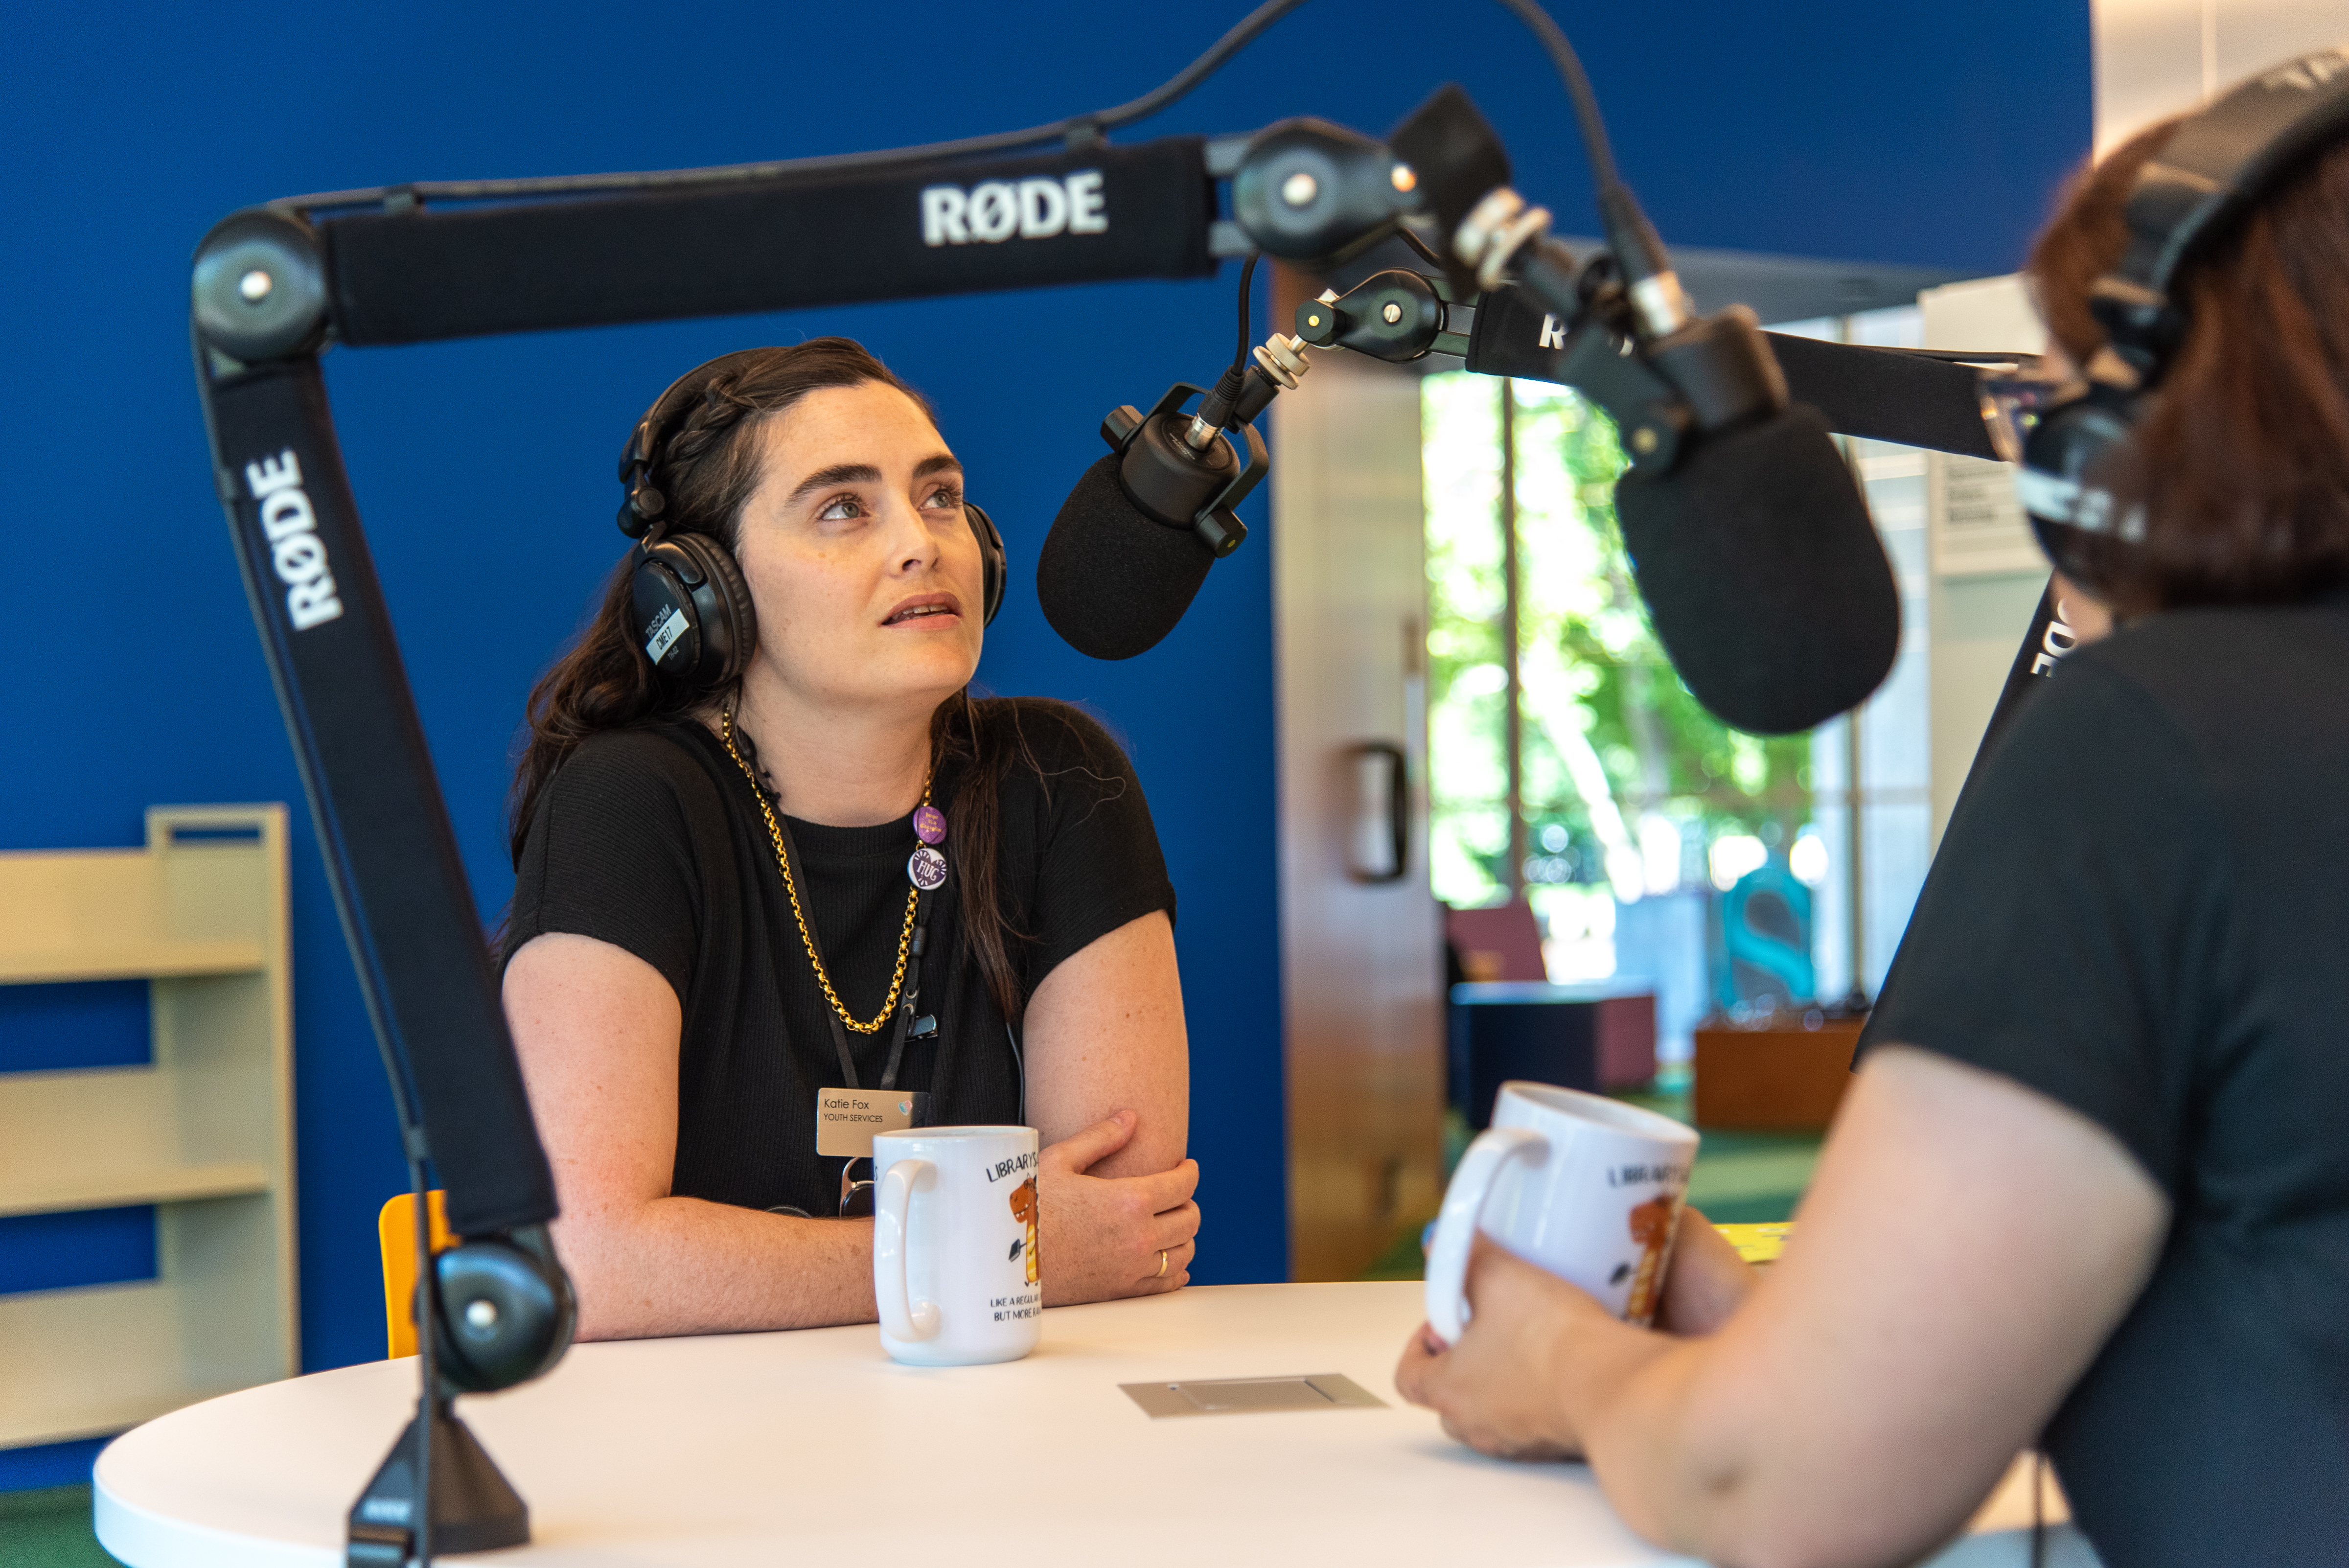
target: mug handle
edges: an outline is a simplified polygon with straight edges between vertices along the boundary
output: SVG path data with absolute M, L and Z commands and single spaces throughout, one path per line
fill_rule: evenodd
M 911 1195 L 917 1182 L 935 1186 L 936 1169 L 930 1160 L 908 1158 L 890 1165 L 879 1182 L 874 1209 L 874 1274 L 880 1325 L 885 1333 L 902 1342 L 924 1342 L 936 1336 L 940 1327 L 940 1310 L 936 1303 L 910 1303 L 907 1274 L 909 1259 L 908 1223 Z
M 1465 1274 L 1481 1212 L 1494 1184 L 1508 1162 L 1520 1155 L 1547 1153 L 1547 1142 L 1540 1134 L 1526 1128 L 1493 1127 L 1478 1136 L 1468 1147 L 1447 1189 L 1429 1252 L 1424 1288 L 1425 1310 L 1429 1324 L 1447 1345 L 1458 1342 L 1470 1314 L 1464 1295 Z

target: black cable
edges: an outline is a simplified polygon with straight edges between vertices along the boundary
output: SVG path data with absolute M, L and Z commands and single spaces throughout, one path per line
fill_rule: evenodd
M 424 182 L 278 199 L 269 203 L 272 208 L 304 213 L 327 207 L 378 204 L 397 197 L 421 201 L 474 201 L 677 188 L 1007 151 L 1148 118 L 1181 99 L 1277 21 L 1304 4 L 1306 0 L 1266 0 L 1173 78 L 1127 103 L 1045 125 L 903 148 L 674 171 L 493 180 Z
M 1231 428 L 1237 408 L 1243 397 L 1247 379 L 1251 334 L 1251 281 L 1259 255 L 1251 252 L 1244 265 L 1238 290 L 1238 344 L 1233 363 L 1222 372 L 1216 386 L 1204 394 L 1196 414 L 1197 421 L 1218 431 Z M 1193 437 L 1199 437 L 1200 425 L 1193 425 Z
M 1251 253 L 1246 260 L 1239 282 L 1237 312 L 1238 323 L 1238 342 L 1232 367 L 1232 373 L 1237 376 L 1245 374 L 1252 338 L 1251 297 L 1252 276 L 1259 258 L 1258 253 Z
M 1304 0 L 1267 0 L 1218 39 L 1216 43 L 1160 88 L 1112 109 L 1063 123 L 1071 127 L 1089 122 L 1103 127 L 1121 125 L 1146 118 L 1179 100 L 1270 26 L 1304 4 Z
M 1195 60 L 1160 87 L 1122 105 L 1020 130 L 999 132 L 903 148 L 672 171 L 464 181 L 423 182 L 282 198 L 267 203 L 273 209 L 303 213 L 325 208 L 383 204 L 397 201 L 486 201 L 680 188 L 1002 152 L 1145 119 L 1181 99 L 1275 23 L 1303 5 L 1306 0 L 1265 0 Z M 1537 36 L 1557 71 L 1573 108 L 1597 184 L 1602 192 L 1619 184 L 1607 132 L 1586 74 L 1566 35 L 1536 0 L 1497 0 Z
M 1407 224 L 1397 227 L 1396 236 L 1425 262 L 1439 271 L 1444 270 L 1448 265 L 1444 257 L 1413 228 Z
M 419 1568 L 431 1568 L 434 1557 L 432 1521 L 433 1429 L 440 1398 L 437 1338 L 439 1293 L 435 1258 L 430 1248 L 429 1185 L 424 1160 L 410 1152 L 408 1160 L 414 1202 L 414 1240 L 419 1271 L 411 1307 L 417 1333 L 420 1390 L 416 1418 L 415 1471 L 411 1480 L 411 1562 Z

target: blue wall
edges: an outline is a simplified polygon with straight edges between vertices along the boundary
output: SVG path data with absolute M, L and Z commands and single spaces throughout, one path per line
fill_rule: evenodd
M 728 0 L 666 10 L 587 0 L 501 6 L 244 4 L 32 8 L 12 24 L 0 104 L 12 243 L 0 250 L 8 357 L 0 414 L 15 452 L 16 659 L 0 688 L 0 848 L 135 844 L 149 803 L 300 798 L 207 477 L 183 326 L 188 253 L 217 216 L 267 196 L 407 179 L 662 167 L 870 148 L 1027 124 L 1127 99 L 1162 80 L 1240 13 L 1237 4 L 1146 12 L 1058 0 L 988 8 L 914 0 L 880 9 Z M 1175 636 L 1130 665 L 1093 664 L 1059 645 L 1024 592 L 1040 540 L 1070 482 L 1096 454 L 1103 408 L 1211 375 L 1229 344 L 1229 269 L 1224 281 L 1125 286 L 333 355 L 329 375 L 354 478 L 484 917 L 510 890 L 500 819 L 509 747 L 524 692 L 619 553 L 611 462 L 629 422 L 673 374 L 718 351 L 827 331 L 856 335 L 928 392 L 1010 545 L 1015 592 L 991 635 L 982 676 L 996 688 L 1090 701 L 1129 738 L 1173 865 L 1195 1064 L 1194 1149 L 1205 1167 L 1202 1282 L 1279 1279 L 1285 1269 L 1269 549 L 1262 540 L 1222 566 Z M 1611 119 L 1621 163 L 1667 237 L 1685 244 L 2008 270 L 2090 132 L 2087 0 L 1992 0 L 1928 8 L 1839 0 L 1791 8 L 1708 0 L 1671 8 L 1577 6 L 1569 19 Z M 1325 1 L 1282 23 L 1218 80 L 1143 131 L 1244 130 L 1297 112 L 1381 130 L 1446 75 L 1464 80 L 1513 146 L 1520 186 L 1586 232 L 1588 190 L 1557 87 L 1537 50 L 1499 8 Z M 304 1365 L 319 1369 L 381 1354 L 372 1212 L 402 1182 L 384 1088 L 305 815 L 295 831 L 294 888 Z M 123 999 L 102 990 L 0 1009 L 0 1069 L 121 1059 Z M 78 1247 L 94 1280 L 128 1267 L 120 1216 L 0 1235 L 0 1284 L 54 1274 L 5 1253 Z M 39 1484 L 86 1461 L 86 1446 L 0 1455 L 0 1486 Z

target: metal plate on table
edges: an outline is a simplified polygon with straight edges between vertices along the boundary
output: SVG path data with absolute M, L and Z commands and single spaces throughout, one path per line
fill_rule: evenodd
M 1384 1408 L 1386 1403 L 1341 1374 L 1319 1374 L 1306 1376 L 1128 1383 L 1119 1386 L 1153 1418 L 1334 1408 Z

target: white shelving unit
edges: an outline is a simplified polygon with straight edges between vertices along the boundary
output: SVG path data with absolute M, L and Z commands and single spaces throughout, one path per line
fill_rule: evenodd
M 138 1066 L 0 1074 L 0 1217 L 156 1205 L 157 1279 L 0 1296 L 0 1449 L 107 1434 L 211 1396 L 291 1376 L 297 1370 L 291 1107 L 291 1031 L 285 807 L 264 805 L 150 808 L 144 849 L 0 853 L 0 984 L 147 979 L 150 992 L 151 1064 Z

